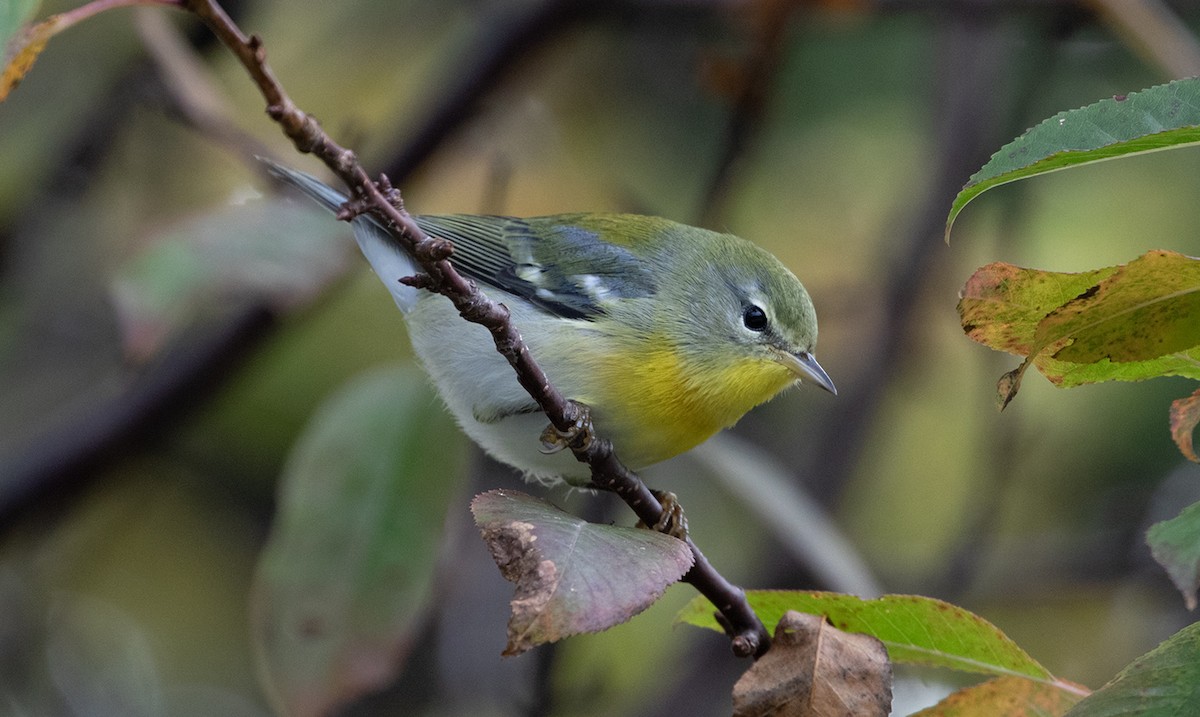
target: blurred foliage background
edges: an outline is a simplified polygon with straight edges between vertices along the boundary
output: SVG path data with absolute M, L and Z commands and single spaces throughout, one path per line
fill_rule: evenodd
M 1200 153 L 1155 154 L 1011 185 L 971 204 L 947 247 L 941 229 L 955 191 L 1006 141 L 1054 112 L 1194 73 L 1200 13 L 1188 3 L 995 0 L 403 0 L 304 4 L 243 0 L 226 4 L 243 27 L 264 37 L 270 62 L 295 100 L 376 171 L 388 171 L 414 212 L 638 211 L 731 231 L 767 247 L 798 273 L 813 295 L 822 323 L 818 355 L 840 389 L 838 398 L 801 387 L 752 412 L 733 432 L 762 451 L 837 524 L 882 589 L 947 598 L 992 620 L 1057 675 L 1095 687 L 1193 618 L 1143 545 L 1144 528 L 1200 498 L 1200 468 L 1183 462 L 1166 431 L 1166 405 L 1187 390 L 1182 380 L 1057 390 L 1038 377 L 1003 415 L 994 410 L 994 380 L 1016 364 L 966 340 L 954 312 L 958 288 L 974 268 L 994 259 L 1065 272 L 1123 263 L 1154 247 L 1200 254 Z M 411 364 L 401 319 L 339 224 L 274 195 L 251 155 L 267 153 L 314 173 L 317 164 L 290 151 L 234 59 L 183 13 L 155 9 L 106 13 L 56 38 L 0 113 L 0 615 L 0 715 L 266 715 L 272 702 L 256 676 L 264 667 L 262 600 L 278 586 L 258 561 L 272 531 L 281 476 L 323 478 L 345 466 L 315 462 L 313 446 L 334 426 L 381 415 L 394 430 L 353 432 L 392 483 L 389 506 L 434 539 L 394 539 L 388 554 L 412 565 L 376 692 L 343 708 L 341 714 L 606 715 L 728 714 L 729 688 L 742 668 L 723 638 L 670 624 L 691 590 L 676 585 L 661 603 L 623 627 L 502 660 L 508 589 L 468 519 L 471 494 L 521 482 L 461 439 Z M 680 458 L 645 472 L 650 484 L 680 494 L 696 540 L 723 573 L 746 586 L 848 589 L 785 534 L 803 527 L 773 524 L 702 456 Z M 935 701 L 953 675 L 904 672 L 897 686 L 897 713 Z M 318 490 L 293 534 L 315 533 L 354 512 Z M 629 522 L 611 500 L 526 488 L 598 520 Z M 361 396 L 405 398 L 394 416 Z M 313 542 L 314 560 L 335 570 L 340 559 Z

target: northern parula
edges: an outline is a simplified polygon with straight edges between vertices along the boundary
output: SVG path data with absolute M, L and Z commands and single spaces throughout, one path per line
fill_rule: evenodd
M 462 215 L 413 216 L 424 232 L 453 242 L 452 264 L 464 275 L 482 284 L 487 296 L 508 306 L 513 322 L 549 379 L 566 397 L 587 406 L 598 435 L 612 440 L 618 456 L 635 470 L 685 452 L 741 418 L 747 411 L 804 378 L 835 394 L 834 384 L 813 356 L 818 324 L 811 299 L 799 280 L 773 255 L 741 238 L 653 217 L 619 214 L 568 214 L 529 218 Z M 404 314 L 415 352 L 463 430 L 492 456 L 542 481 L 586 485 L 590 471 L 567 451 L 547 455 L 539 438 L 548 420 L 519 384 L 485 327 L 462 320 L 448 299 L 398 281 L 421 271 L 388 230 L 370 214 L 352 220 L 353 233 L 364 255 Z M 347 197 L 311 176 L 265 160 L 272 173 L 335 212 Z

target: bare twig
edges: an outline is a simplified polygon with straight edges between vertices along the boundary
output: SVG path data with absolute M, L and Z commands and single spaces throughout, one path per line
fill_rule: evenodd
M 204 390 L 242 357 L 255 337 L 263 334 L 276 317 L 264 306 L 253 305 L 243 308 L 211 329 L 200 333 L 165 356 L 161 362 L 136 378 L 127 389 L 111 399 L 89 407 L 40 437 L 10 462 L 0 463 L 0 474 L 5 477 L 4 491 L 0 493 L 0 530 L 7 530 L 15 525 L 17 516 L 27 512 L 30 507 L 47 504 L 46 498 L 78 489 L 81 477 L 94 474 L 96 464 L 147 432 L 160 427 L 163 413 L 182 411 L 208 392 Z
M 267 102 L 267 111 L 301 152 L 314 154 L 348 185 L 358 200 L 340 214 L 342 219 L 351 219 L 360 208 L 367 208 L 385 221 L 426 272 L 420 284 L 449 298 L 464 318 L 490 330 L 497 350 L 514 368 L 519 382 L 545 412 L 551 424 L 563 434 L 592 434 L 587 414 L 555 389 L 530 354 L 504 306 L 489 300 L 472 282 L 459 275 L 448 259 L 453 249 L 448 242 L 425 235 L 401 205 L 398 194 L 384 176 L 378 183 L 372 181 L 350 150 L 339 145 L 322 131 L 317 121 L 294 104 L 268 66 L 262 41 L 257 36 L 245 36 L 214 0 L 185 0 L 185 6 L 200 18 L 239 59 Z M 744 656 L 761 655 L 770 647 L 769 635 L 745 599 L 744 592 L 720 575 L 691 540 L 687 541 L 696 561 L 684 578 L 718 607 L 736 655 Z M 617 494 L 646 524 L 657 524 L 664 508 L 640 479 L 619 462 L 608 440 L 575 441 L 572 449 L 578 459 L 591 467 L 593 485 Z
M 731 111 L 726 123 L 718 161 L 702 195 L 702 201 L 697 213 L 701 227 L 719 225 L 719 215 L 735 172 L 737 161 L 759 133 L 765 114 L 771 87 L 777 76 L 793 14 L 800 8 L 797 0 L 770 0 L 740 8 L 749 27 L 751 46 L 744 59 L 729 71 L 733 76 L 725 81 L 731 94 Z
M 164 13 L 145 8 L 136 10 L 134 25 L 161 78 L 161 84 L 183 120 L 203 135 L 213 139 L 260 173 L 263 167 L 254 157 L 269 155 L 268 148 L 251 135 L 240 129 L 232 119 L 230 107 L 203 68 L 194 51 Z

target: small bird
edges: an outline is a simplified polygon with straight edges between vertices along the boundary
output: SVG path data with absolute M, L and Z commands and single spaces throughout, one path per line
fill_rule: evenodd
M 654 217 L 622 214 L 582 213 L 525 218 L 465 215 L 414 215 L 423 232 L 453 242 L 452 264 L 465 276 L 481 284 L 488 297 L 506 305 L 531 354 L 563 396 L 588 407 L 597 435 L 610 439 L 623 462 L 635 471 L 689 450 L 789 386 L 806 379 L 836 395 L 834 384 L 813 355 L 818 326 L 812 301 L 799 280 L 773 255 L 743 239 Z M 462 429 L 489 454 L 544 483 L 588 484 L 591 472 L 568 451 L 546 452 L 541 436 L 547 419 L 521 386 L 485 328 L 462 319 L 447 298 L 398 281 L 421 271 L 387 227 L 366 213 L 352 220 L 353 233 L 362 251 L 404 315 L 415 352 Z M 336 213 L 347 196 L 309 175 L 264 159 L 271 173 Z

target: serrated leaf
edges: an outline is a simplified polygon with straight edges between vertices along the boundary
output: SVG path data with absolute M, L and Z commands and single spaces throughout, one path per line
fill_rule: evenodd
M 1120 672 L 1112 681 L 1086 698 L 1067 713 L 1066 717 L 1179 717 L 1196 714 L 1200 706 L 1200 623 L 1192 623 L 1151 651 L 1140 657 Z
M 1200 78 L 1189 78 L 1097 102 L 1079 109 L 1062 112 L 1040 123 L 997 151 L 988 163 L 972 176 L 953 202 L 946 224 L 947 240 L 955 219 L 969 201 L 988 189 L 1006 183 L 1078 165 L 1129 155 L 1185 146 L 1200 142 Z
M 552 642 L 574 634 L 601 631 L 624 622 L 649 606 L 691 567 L 694 556 L 685 542 L 654 531 L 588 523 L 532 496 L 513 491 L 495 490 L 477 496 L 470 506 L 476 522 L 503 576 L 516 584 L 505 655 L 518 654 L 540 644 Z
M 149 241 L 150 248 L 121 271 L 112 283 L 112 291 L 128 354 L 141 360 L 153 354 L 176 331 L 214 300 L 253 296 L 283 310 L 294 307 L 312 298 L 347 266 L 352 244 L 344 239 L 345 228 L 316 211 L 302 211 L 286 200 L 270 200 L 229 207 L 182 222 Z
M 1197 605 L 1197 591 L 1200 587 L 1200 502 L 1187 507 L 1175 518 L 1154 524 L 1147 532 L 1147 540 L 1155 560 L 1164 567 L 1173 582 L 1183 595 L 1188 610 L 1194 610 Z
M 263 680 L 282 715 L 325 715 L 355 696 L 387 684 L 402 666 L 419 623 L 427 609 L 445 515 L 465 476 L 463 439 L 450 418 L 438 409 L 424 377 L 414 370 L 388 368 L 359 376 L 319 408 L 290 455 L 280 486 L 279 510 L 255 574 L 252 617 L 254 638 Z
M 1200 420 L 1200 388 L 1189 397 L 1173 401 L 1170 410 L 1170 426 L 1173 439 L 1185 457 L 1194 462 L 1200 462 L 1193 445 L 1193 435 Z
M 882 641 L 893 661 L 938 666 L 975 673 L 1020 676 L 1048 683 L 1056 683 L 1055 677 L 992 624 L 962 608 L 933 598 L 905 595 L 887 595 L 870 601 L 851 595 L 824 592 L 753 590 L 746 593 L 751 605 L 764 624 L 775 624 L 788 609 L 823 616 L 834 626 L 842 630 L 870 635 Z M 679 613 L 678 620 L 701 627 L 722 630 L 704 600 L 694 600 Z
M 789 611 L 777 624 L 771 649 L 757 661 L 736 683 L 733 690 L 734 717 L 843 717 L 850 714 L 855 717 L 888 716 L 891 706 L 892 671 L 886 650 L 880 641 L 867 635 L 842 632 L 818 616 Z
M 912 717 L 1037 717 L 1061 717 L 1087 694 L 1087 689 L 1077 685 L 1078 693 L 1062 689 L 1061 685 L 1054 685 L 1014 676 L 1002 676 L 954 692 L 936 705 L 915 713 Z

